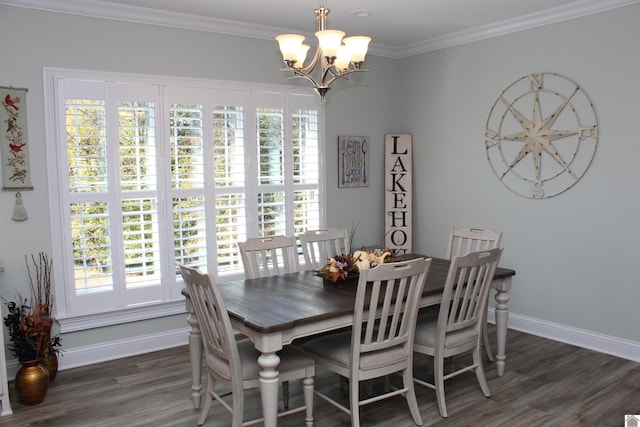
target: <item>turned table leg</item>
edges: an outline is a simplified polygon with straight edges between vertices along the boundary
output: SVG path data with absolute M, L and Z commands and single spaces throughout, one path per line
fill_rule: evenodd
M 258 363 L 261 368 L 260 375 L 261 400 L 262 404 L 265 427 L 276 427 L 277 423 L 277 409 L 278 397 L 279 373 L 277 369 L 280 362 L 279 356 L 274 352 L 265 352 L 260 355 L 258 359 Z
M 502 376 L 504 373 L 506 362 L 506 346 L 508 323 L 508 303 L 510 299 L 509 292 L 511 288 L 511 277 L 503 280 L 496 287 L 496 293 L 495 297 L 496 303 L 495 310 L 495 314 L 497 337 L 497 345 L 496 364 L 498 376 Z

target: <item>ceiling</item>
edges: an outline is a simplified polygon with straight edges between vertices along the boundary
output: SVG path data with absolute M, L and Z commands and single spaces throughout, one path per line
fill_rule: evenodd
M 398 58 L 556 22 L 639 2 L 639 0 L 371 0 L 324 0 L 325 6 L 330 9 L 329 28 L 343 30 L 349 35 L 370 35 L 373 39 L 370 52 L 378 55 Z M 293 32 L 312 37 L 316 27 L 314 10 L 322 0 L 0 0 L 0 4 L 6 4 L 53 11 L 186 28 L 267 39 L 272 39 L 279 33 Z M 355 12 L 370 12 L 369 17 L 354 17 Z

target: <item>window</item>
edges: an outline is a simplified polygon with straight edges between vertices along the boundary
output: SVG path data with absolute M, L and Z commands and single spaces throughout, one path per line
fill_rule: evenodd
M 53 257 L 58 267 L 54 273 L 59 318 L 87 315 L 183 301 L 181 281 L 175 270 L 176 262 L 200 268 L 220 280 L 242 276 L 243 269 L 236 243 L 252 236 L 291 235 L 322 226 L 324 214 L 320 119 L 317 98 L 312 94 L 248 84 L 97 73 L 46 69 L 47 134 L 56 135 L 47 142 L 54 250 Z

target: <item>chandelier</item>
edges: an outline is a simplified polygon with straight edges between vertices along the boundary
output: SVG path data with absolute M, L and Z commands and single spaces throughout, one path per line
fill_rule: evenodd
M 332 83 L 338 79 L 352 73 L 368 71 L 362 68 L 371 38 L 366 36 L 355 36 L 343 38 L 346 32 L 335 30 L 327 30 L 327 23 L 330 10 L 325 7 L 322 1 L 320 7 L 315 10 L 317 22 L 317 30 L 315 34 L 318 40 L 318 44 L 313 59 L 308 65 L 304 65 L 310 45 L 303 44 L 305 37 L 297 34 L 285 34 L 276 36 L 286 67 L 280 70 L 291 72 L 291 77 L 303 77 L 313 84 L 314 88 L 323 100 Z M 317 76 L 313 77 L 314 72 Z

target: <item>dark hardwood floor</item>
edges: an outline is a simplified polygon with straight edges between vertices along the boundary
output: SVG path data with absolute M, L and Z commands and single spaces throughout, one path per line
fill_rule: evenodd
M 624 426 L 624 414 L 640 414 L 640 364 L 510 330 L 507 351 L 507 368 L 504 376 L 497 377 L 494 363 L 487 363 L 486 370 L 492 398 L 484 398 L 473 374 L 465 374 L 446 382 L 446 389 L 449 417 L 444 419 L 439 416 L 434 391 L 417 385 L 416 390 L 425 426 L 554 426 Z M 62 371 L 51 384 L 45 402 L 35 406 L 26 406 L 18 402 L 10 383 L 13 415 L 0 418 L 0 426 L 194 426 L 199 413 L 192 408 L 189 359 L 187 346 L 174 349 Z M 361 425 L 366 426 L 388 426 L 401 427 L 413 425 L 406 403 L 400 396 L 368 406 L 361 410 Z M 350 426 L 349 417 L 316 397 L 314 408 L 315 426 Z M 207 426 L 230 426 L 230 415 L 214 402 L 207 418 Z M 320 370 L 316 378 L 316 387 L 339 395 L 338 380 L 333 374 Z M 261 413 L 258 391 L 248 391 L 247 396 L 247 414 L 253 416 Z M 304 415 L 298 414 L 280 420 L 280 427 L 304 426 Z M 419 357 L 416 361 L 416 375 L 426 376 L 430 370 L 428 359 Z M 301 402 L 300 385 L 291 383 L 291 405 Z

